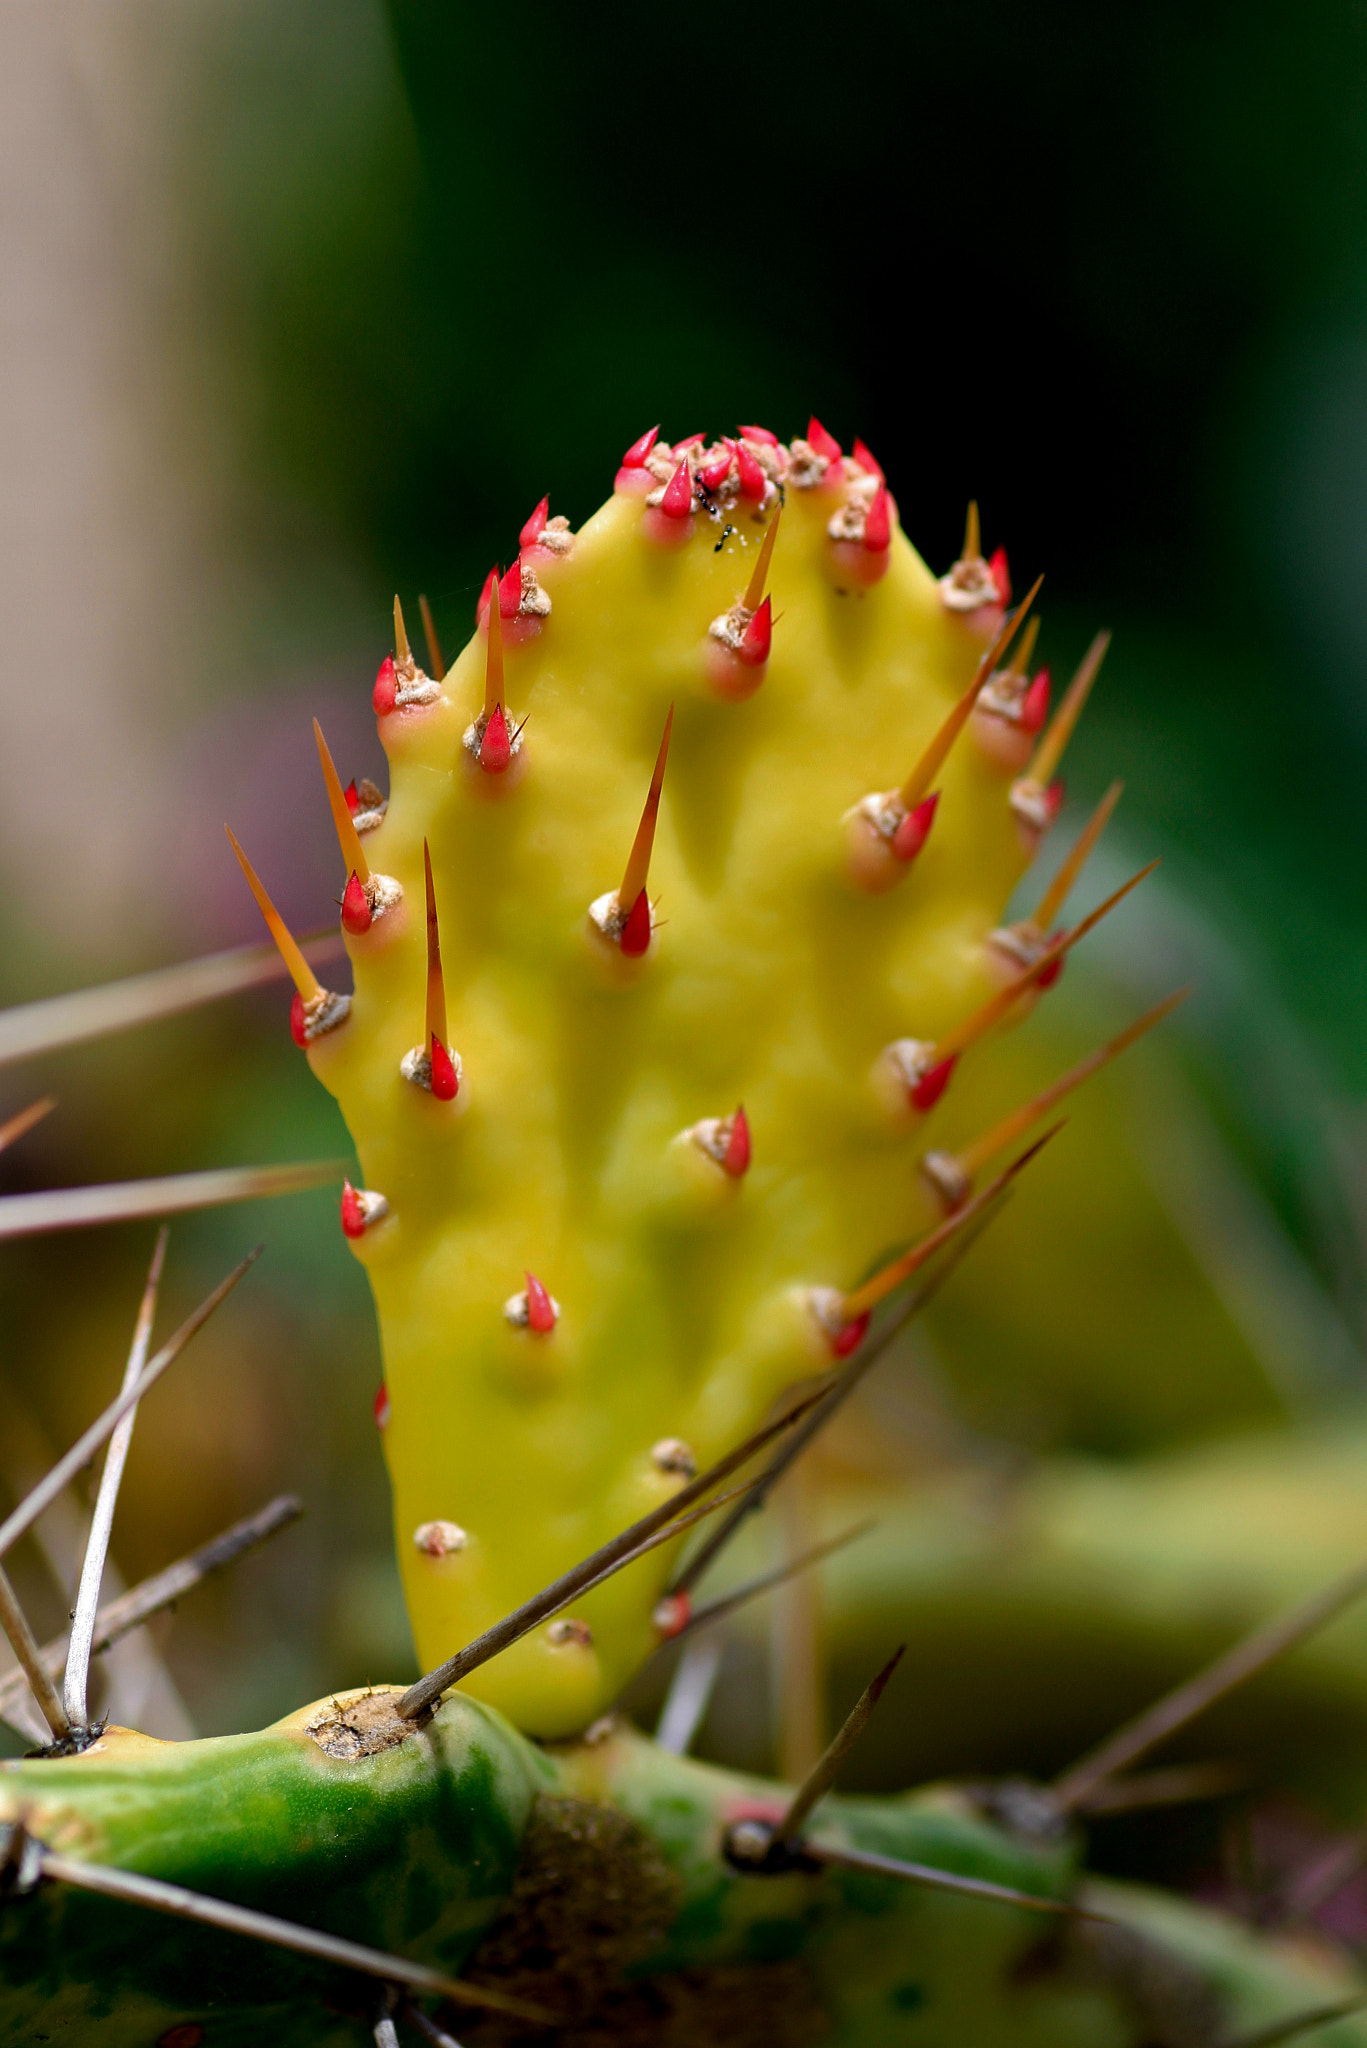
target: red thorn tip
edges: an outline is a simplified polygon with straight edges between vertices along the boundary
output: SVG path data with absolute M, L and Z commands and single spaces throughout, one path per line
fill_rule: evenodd
M 762 666 L 769 658 L 772 636 L 772 610 L 770 597 L 766 596 L 752 617 L 742 637 L 738 653 L 741 661 L 750 666 Z
M 685 1589 L 663 1595 L 656 1606 L 653 1617 L 655 1626 L 663 1639 L 669 1640 L 681 1633 L 691 1618 L 692 1606 L 690 1595 Z
M 764 498 L 766 487 L 766 476 L 758 460 L 742 443 L 733 444 L 738 468 L 741 495 L 746 499 L 758 502 Z
M 751 1158 L 751 1139 L 748 1121 L 742 1106 L 738 1106 L 732 1120 L 730 1135 L 721 1162 L 724 1172 L 734 1178 L 740 1178 L 747 1172 Z
M 387 1428 L 390 1418 L 390 1400 L 387 1388 L 382 1381 L 376 1392 L 373 1402 L 373 1415 L 376 1427 L 383 1431 Z
M 487 723 L 480 745 L 478 757 L 480 767 L 488 773 L 497 774 L 506 771 L 511 759 L 511 745 L 506 718 L 501 704 L 497 704 Z
M 1060 955 L 1043 969 L 1036 978 L 1036 985 L 1041 991 L 1050 988 L 1058 981 L 1066 963 L 1066 956 Z M 1050 947 L 1062 936 L 1062 932 L 1057 931 L 1050 934 L 1046 943 Z
M 902 861 L 909 862 L 917 856 L 925 844 L 934 821 L 939 800 L 939 791 L 928 796 L 905 816 L 897 827 L 892 839 L 893 853 Z
M 824 427 L 814 414 L 809 421 L 806 438 L 810 447 L 818 454 L 833 462 L 840 459 L 842 451 L 838 442 Z
M 490 570 L 486 576 L 476 607 L 477 625 L 483 620 L 498 580 L 498 571 L 496 567 Z
M 732 458 L 728 445 L 728 452 L 703 468 L 700 472 L 700 480 L 709 492 L 716 492 L 725 481 L 731 468 Z
M 341 921 L 345 930 L 352 935 L 361 935 L 368 931 L 373 920 L 371 907 L 364 888 L 354 870 L 346 884 L 341 909 Z
M 668 517 L 674 519 L 686 519 L 691 512 L 693 500 L 693 485 L 687 460 L 683 460 L 679 464 L 664 491 L 660 510 Z
M 509 619 L 517 616 L 521 601 L 521 560 L 515 559 L 499 582 L 499 605 L 501 618 Z
M 1003 606 L 1009 605 L 1011 598 L 1011 582 L 1009 572 L 1007 554 L 1004 547 L 998 547 L 989 559 L 988 568 L 997 590 L 999 604 Z
M 890 545 L 891 533 L 891 517 L 889 493 L 885 484 L 881 483 L 866 514 L 863 541 L 863 548 L 869 552 L 880 553 L 886 551 Z
M 860 1344 L 868 1328 L 871 1317 L 868 1311 L 847 1323 L 829 1337 L 831 1351 L 838 1358 L 848 1357 Z
M 397 691 L 397 676 L 392 656 L 386 655 L 379 666 L 374 684 L 372 696 L 373 709 L 377 716 L 383 716 L 394 708 Z
M 704 433 L 699 432 L 690 435 L 673 444 L 673 453 L 681 454 L 690 448 L 701 446 L 705 439 Z
M 1021 705 L 1020 722 L 1025 730 L 1032 733 L 1040 731 L 1046 721 L 1049 709 L 1051 688 L 1050 675 L 1048 669 L 1042 669 L 1035 677 L 1027 690 Z
M 290 1029 L 293 1040 L 300 1049 L 306 1049 L 308 1044 L 304 1002 L 297 990 L 292 997 L 290 1009 Z
M 547 522 L 549 507 L 548 495 L 543 497 L 520 530 L 519 539 L 519 547 L 527 547 L 534 544 L 544 529 Z
M 912 1106 L 919 1111 L 928 1111 L 938 1102 L 948 1085 L 957 1062 L 957 1054 L 937 1063 L 918 1079 L 909 1091 L 909 1098 Z
M 544 1285 L 528 1271 L 525 1275 L 526 1282 L 528 1325 L 529 1329 L 539 1334 L 547 1334 L 554 1330 L 557 1319 L 556 1310 Z
M 459 1079 L 451 1056 L 439 1038 L 433 1033 L 430 1042 L 430 1067 L 431 1093 L 437 1100 L 452 1101 L 458 1093 Z
M 344 796 L 349 812 L 354 814 L 360 809 L 360 801 L 356 782 L 354 778 L 348 783 L 344 791 Z
M 1057 817 L 1063 805 L 1065 794 L 1065 785 L 1062 779 L 1056 779 L 1048 787 L 1045 793 L 1045 801 L 1051 822 Z
M 348 1180 L 344 1184 L 340 1208 L 342 1230 L 348 1238 L 356 1239 L 364 1235 L 366 1228 L 366 1218 L 363 1204 L 357 1191 Z
M 625 468 L 643 467 L 653 449 L 659 433 L 659 426 L 655 425 L 630 446 L 621 459 L 620 467 Z
M 865 472 L 878 478 L 880 482 L 884 482 L 884 472 L 881 466 L 863 441 L 856 437 L 852 450 L 853 458 Z
M 742 436 L 755 442 L 774 447 L 779 445 L 778 436 L 766 428 L 754 425 L 740 427 L 739 432 Z
M 650 907 L 646 890 L 644 886 L 637 895 L 620 934 L 620 949 L 628 957 L 639 957 L 647 951 L 651 936 L 651 924 Z

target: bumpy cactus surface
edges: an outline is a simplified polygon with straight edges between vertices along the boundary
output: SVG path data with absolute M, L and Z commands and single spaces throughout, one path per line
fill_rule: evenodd
M 375 1289 L 386 1365 L 383 1416 L 403 1577 L 421 1659 L 431 1665 L 677 1487 L 752 1427 L 783 1388 L 827 1367 L 860 1338 L 871 1302 L 854 1284 L 963 1200 L 969 1176 L 932 1148 L 930 1113 L 947 1086 L 970 1090 L 975 1035 L 1032 999 L 1031 964 L 1058 971 L 1038 925 L 1000 930 L 1004 907 L 1057 803 L 1051 771 L 1096 666 L 1093 659 L 1038 750 L 1050 683 L 1023 658 L 984 661 L 1009 599 L 1004 558 L 982 559 L 973 522 L 962 560 L 937 581 L 903 537 L 881 471 L 860 443 L 848 458 L 816 422 L 788 447 L 757 427 L 716 445 L 643 438 L 624 459 L 612 498 L 576 533 L 538 507 L 510 572 L 486 583 L 477 633 L 440 680 L 417 667 L 402 628 L 374 688 L 392 792 L 344 796 L 327 764 L 348 869 L 343 910 L 356 987 L 349 1005 L 301 977 L 295 1029 L 355 1135 L 366 1186 L 347 1194 L 343 1220 Z M 657 1637 L 652 1612 L 671 1563 L 663 1550 L 473 1676 L 471 1688 L 541 1735 L 580 1729 L 611 1701 Z

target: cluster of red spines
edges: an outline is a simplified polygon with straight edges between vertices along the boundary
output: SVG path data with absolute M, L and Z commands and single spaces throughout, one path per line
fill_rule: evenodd
M 924 847 L 935 818 L 941 794 L 936 790 L 916 805 L 903 817 L 893 833 L 891 843 L 893 851 L 899 859 L 905 862 L 911 862 Z
M 957 1063 L 957 1056 L 952 1056 L 934 1064 L 918 1077 L 908 1090 L 909 1100 L 912 1106 L 923 1113 L 929 1111 L 939 1101 L 949 1084 Z
M 350 1182 L 346 1179 L 341 1199 L 340 1210 L 342 1231 L 350 1239 L 358 1239 L 364 1236 L 367 1226 L 366 1208 L 360 1194 Z
M 720 1161 L 722 1169 L 728 1176 L 737 1179 L 742 1178 L 748 1170 L 751 1160 L 751 1136 L 748 1121 L 743 1106 L 738 1106 L 731 1121 L 731 1127 L 726 1146 Z
M 429 1052 L 431 1092 L 436 1099 L 443 1101 L 451 1101 L 457 1096 L 459 1085 L 459 1076 L 450 1053 L 435 1033 L 431 1035 Z
M 477 622 L 481 628 L 487 629 L 489 609 L 493 593 L 497 589 L 500 617 L 505 620 L 516 618 L 520 608 L 522 591 L 520 554 L 504 573 L 497 565 L 488 572 L 477 604 Z M 541 527 L 546 523 L 543 516 Z M 522 545 L 529 544 L 524 538 Z
M 309 1042 L 306 1026 L 306 1011 L 302 995 L 297 990 L 292 996 L 289 1017 L 291 1035 L 295 1044 L 301 1049 L 307 1049 Z
M 379 665 L 372 694 L 373 709 L 377 717 L 382 717 L 394 709 L 397 695 L 398 681 L 394 658 L 387 654 Z
M 527 1327 L 536 1334 L 545 1335 L 553 1331 L 557 1321 L 557 1313 L 548 1291 L 540 1280 L 530 1272 L 526 1272 Z
M 1048 716 L 1051 692 L 1051 681 L 1049 669 L 1043 668 L 1032 679 L 1022 699 L 1020 710 L 1020 723 L 1023 729 L 1032 733 L 1042 730 Z
M 643 887 L 636 896 L 620 932 L 619 942 L 622 953 L 630 957 L 638 957 L 645 954 L 651 942 L 652 922 L 650 906 L 646 889 Z
M 367 893 L 354 870 L 347 881 L 341 905 L 341 921 L 344 929 L 353 936 L 363 935 L 369 930 L 373 921 L 373 914 Z

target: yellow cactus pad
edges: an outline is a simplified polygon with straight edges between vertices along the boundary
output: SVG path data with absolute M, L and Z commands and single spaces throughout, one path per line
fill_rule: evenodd
M 479 629 L 444 679 L 424 677 L 402 636 L 375 689 L 392 784 L 388 808 L 362 796 L 368 878 L 349 891 L 353 1003 L 295 1015 L 316 1076 L 336 1095 L 358 1146 L 366 1189 L 349 1194 L 343 1217 L 378 1301 L 389 1406 L 385 1436 L 404 1585 L 423 1666 L 436 1663 L 656 1503 L 752 1429 L 785 1387 L 831 1364 L 844 1293 L 943 1214 L 918 1168 L 934 1128 L 911 1100 L 936 1046 L 1022 965 L 987 941 L 1052 809 L 1049 793 L 1019 782 L 1036 730 L 1018 716 L 1029 678 L 1002 667 L 929 783 L 941 798 L 929 820 L 916 772 L 1003 624 L 1003 590 L 975 548 L 939 582 L 908 545 L 871 459 L 836 456 L 814 422 L 808 441 L 635 449 L 606 505 L 576 534 L 539 512 L 524 531 L 519 570 L 486 593 L 495 639 Z M 471 1676 L 467 1687 L 538 1736 L 576 1731 L 608 1705 L 657 1639 L 652 1614 L 672 1564 L 665 1546 Z M 673 722 L 644 890 L 638 834 L 672 705 Z M 429 848 L 442 972 L 430 976 L 424 846 Z M 960 1099 L 984 1050 L 973 1045 L 954 1074 Z M 759 558 L 782 505 L 771 561 Z

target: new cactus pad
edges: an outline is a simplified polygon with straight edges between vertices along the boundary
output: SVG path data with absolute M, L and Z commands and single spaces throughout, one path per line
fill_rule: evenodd
M 1052 772 L 1100 651 L 1040 746 L 1050 682 L 1007 653 L 1005 557 L 982 558 L 973 521 L 961 561 L 937 580 L 901 533 L 882 473 L 862 443 L 847 457 L 816 421 L 788 447 L 758 428 L 718 443 L 641 441 L 626 455 L 611 499 L 576 532 L 538 506 L 510 570 L 486 582 L 476 633 L 444 677 L 423 674 L 402 628 L 374 686 L 391 794 L 347 800 L 323 750 L 347 868 L 343 913 L 355 984 L 349 1005 L 302 981 L 295 1019 L 315 1074 L 337 1096 L 357 1145 L 365 1187 L 347 1192 L 343 1221 L 375 1291 L 385 1360 L 384 1435 L 404 1584 L 421 1660 L 432 1665 L 681 1484 L 755 1425 L 785 1388 L 827 1368 L 861 1336 L 873 1299 L 855 1286 L 963 1199 L 969 1178 L 933 1151 L 936 1100 L 971 1090 L 980 1034 L 1021 1014 L 1058 966 L 1051 921 L 1002 931 L 1003 910 L 1057 804 Z M 658 1637 L 652 1614 L 672 1561 L 664 1549 L 472 1676 L 469 1686 L 538 1735 L 569 1734 L 608 1705 Z

